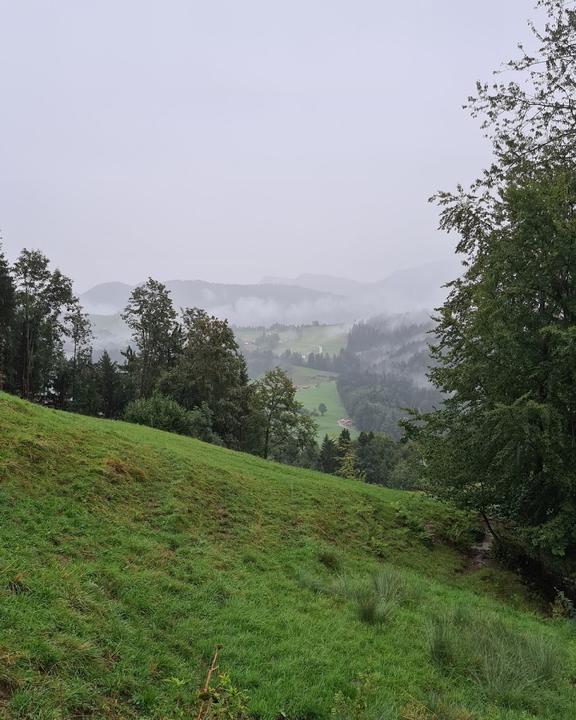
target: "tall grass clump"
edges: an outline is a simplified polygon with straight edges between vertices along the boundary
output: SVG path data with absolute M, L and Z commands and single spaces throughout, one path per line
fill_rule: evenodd
M 397 571 L 389 567 L 382 567 L 370 576 L 351 586 L 350 594 L 351 599 L 355 602 L 360 620 L 370 624 L 382 624 L 389 620 L 393 612 L 405 596 L 406 586 L 403 578 Z
M 307 574 L 301 574 L 299 578 L 301 585 L 315 592 L 342 597 L 352 602 L 356 607 L 358 617 L 364 622 L 375 625 L 383 624 L 389 620 L 394 610 L 405 599 L 407 592 L 406 582 L 400 572 L 390 567 L 382 567 L 368 576 L 353 576 L 343 573 L 327 581 L 322 580 Z
M 559 640 L 539 634 L 513 629 L 501 619 L 472 608 L 457 607 L 435 618 L 432 623 L 429 639 L 431 659 L 448 674 L 468 677 L 476 683 L 490 700 L 507 707 L 532 706 L 537 702 L 539 692 L 557 687 L 565 673 L 565 651 Z

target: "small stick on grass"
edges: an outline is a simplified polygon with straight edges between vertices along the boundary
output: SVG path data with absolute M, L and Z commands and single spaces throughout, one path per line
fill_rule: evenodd
M 203 698 L 197 715 L 195 720 L 204 720 L 212 701 L 212 697 L 207 695 L 209 690 L 211 677 L 218 667 L 216 664 L 219 651 L 222 647 L 221 645 L 217 645 L 209 668 L 207 674 L 201 697 Z

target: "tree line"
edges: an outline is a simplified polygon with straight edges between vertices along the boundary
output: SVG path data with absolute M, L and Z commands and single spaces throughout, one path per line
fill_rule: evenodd
M 295 463 L 314 448 L 316 428 L 311 418 L 302 413 L 292 383 L 281 369 L 271 369 L 257 382 L 249 382 L 245 363 L 229 324 L 197 308 L 188 308 L 177 313 L 165 285 L 151 278 L 132 292 L 122 317 L 131 329 L 133 343 L 122 353 L 124 362 L 116 363 L 105 352 L 97 362 L 92 361 L 90 322 L 73 293 L 71 280 L 58 270 L 52 270 L 48 258 L 38 251 L 23 250 L 11 267 L 0 247 L 0 388 L 24 398 L 66 410 L 112 418 L 121 418 L 199 437 L 224 446 Z
M 132 332 L 132 344 L 124 350 L 121 362 L 114 362 L 106 351 L 95 363 L 92 358 L 90 322 L 72 291 L 72 282 L 58 270 L 52 270 L 48 258 L 38 251 L 23 250 L 11 267 L 0 246 L 0 388 L 27 399 L 64 410 L 132 422 L 194 437 L 230 448 L 289 463 L 375 482 L 385 481 L 389 476 L 366 471 L 359 461 L 351 472 L 351 452 L 356 456 L 354 443 L 350 442 L 341 460 L 348 464 L 348 472 L 339 460 L 328 463 L 326 451 L 335 442 L 327 438 L 320 449 L 316 440 L 317 429 L 312 416 L 296 399 L 296 389 L 285 371 L 278 367 L 270 368 L 259 378 L 250 382 L 245 361 L 229 324 L 196 307 L 177 311 L 164 284 L 151 278 L 133 290 L 122 316 Z M 393 445 L 370 437 L 371 444 L 387 454 L 393 455 Z
M 388 487 L 404 489 L 420 489 L 420 462 L 413 444 L 396 442 L 389 436 L 372 432 L 360 432 L 357 438 L 353 439 L 348 429 L 344 428 L 336 439 L 325 435 L 319 451 L 318 468 L 323 472 Z

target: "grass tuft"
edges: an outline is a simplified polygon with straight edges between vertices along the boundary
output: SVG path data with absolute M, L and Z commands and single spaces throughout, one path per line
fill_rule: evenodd
M 564 678 L 566 662 L 565 648 L 558 639 L 543 634 L 514 629 L 498 617 L 473 608 L 467 608 L 460 606 L 439 616 L 433 622 L 429 640 L 431 659 L 451 676 L 465 676 L 474 681 L 490 700 L 506 707 L 524 707 L 531 709 L 537 706 L 540 692 L 557 688 Z
M 353 602 L 356 607 L 358 616 L 363 622 L 373 625 L 382 625 L 390 619 L 394 610 L 405 598 L 407 585 L 402 575 L 393 568 L 384 566 L 368 575 L 356 576 L 344 573 L 339 574 L 336 578 L 326 581 L 308 573 L 300 573 L 299 578 L 300 584 L 313 592 L 339 596 Z
M 406 595 L 406 584 L 401 575 L 391 567 L 382 567 L 370 576 L 351 587 L 350 595 L 356 604 L 359 617 L 364 622 L 375 625 L 380 625 L 390 620 L 394 611 Z

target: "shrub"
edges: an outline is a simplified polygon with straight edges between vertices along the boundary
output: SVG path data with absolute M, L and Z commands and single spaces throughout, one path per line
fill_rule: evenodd
M 192 410 L 187 410 L 173 400 L 164 396 L 157 394 L 150 398 L 137 400 L 129 403 L 124 410 L 123 419 L 128 422 L 139 424 L 174 433 L 198 438 L 209 441 L 213 439 L 211 428 L 211 419 L 209 411 L 204 407 L 199 407 Z
M 247 705 L 248 701 L 247 695 L 232 684 L 230 677 L 223 673 L 218 675 L 216 684 L 209 686 L 207 690 L 198 690 L 196 700 L 197 712 L 196 717 L 202 720 L 249 720 L 250 716 Z
M 566 618 L 572 620 L 576 620 L 576 609 L 572 601 L 568 598 L 564 592 L 560 590 L 556 590 L 555 598 L 551 608 L 553 617 L 562 618 Z
M 447 543 L 463 551 L 469 550 L 471 546 L 483 539 L 485 530 L 473 514 L 446 503 L 441 503 L 420 495 L 414 495 L 392 505 L 396 511 L 396 517 L 398 524 L 409 529 L 423 544 L 430 546 L 437 542 Z

